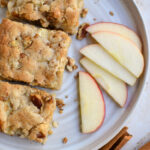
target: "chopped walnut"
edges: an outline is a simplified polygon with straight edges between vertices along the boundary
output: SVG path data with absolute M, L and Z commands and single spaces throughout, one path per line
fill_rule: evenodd
M 85 38 L 87 33 L 86 28 L 90 25 L 87 23 L 83 23 L 83 24 L 79 26 L 78 32 L 76 38 L 79 40 L 81 40 Z
M 58 122 L 54 121 L 53 120 L 52 125 L 55 129 L 56 128 L 58 127 Z
M 37 135 L 37 138 L 45 138 L 45 135 L 41 132 L 40 131 Z
M 68 72 L 72 72 L 73 70 L 74 69 L 70 66 L 68 65 L 67 64 L 66 69 Z
M 65 105 L 63 100 L 57 98 L 56 101 L 56 106 L 60 109 L 62 109 Z
M 71 72 L 77 69 L 79 67 L 75 64 L 75 60 L 73 58 L 67 57 L 67 61 L 66 68 L 67 71 Z
M 112 16 L 114 16 L 114 13 L 111 11 L 108 13 Z
M 63 142 L 65 145 L 68 141 L 67 137 L 64 137 L 62 141 L 63 141 Z
M 61 114 L 63 113 L 63 107 L 65 106 L 64 101 L 60 99 L 56 99 L 56 106 L 58 107 L 60 115 Z
M 42 107 L 42 103 L 41 96 L 37 94 L 31 94 L 30 97 L 31 100 L 34 105 L 39 109 Z
M 25 48 L 25 49 L 31 46 L 32 42 L 32 40 L 30 36 L 25 36 L 27 37 L 23 37 L 23 45 Z
M 82 9 L 81 16 L 83 18 L 85 18 L 87 16 L 88 10 L 89 9 L 86 8 Z

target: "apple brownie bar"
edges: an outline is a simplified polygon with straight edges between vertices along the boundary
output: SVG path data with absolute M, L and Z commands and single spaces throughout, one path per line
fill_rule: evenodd
M 18 81 L 27 83 L 34 86 L 38 86 L 50 88 L 54 89 L 58 89 L 61 87 L 65 65 L 67 60 L 67 53 L 71 40 L 67 34 L 62 31 L 49 30 L 35 27 L 31 25 L 24 24 L 12 21 L 8 19 L 4 19 L 0 25 L 0 77 L 7 80 L 12 81 Z
M 83 6 L 83 0 L 10 0 L 8 3 L 8 13 L 7 13 L 9 18 L 12 19 L 24 20 L 28 21 L 42 25 L 42 27 L 52 27 L 57 29 L 61 29 L 70 34 L 72 34 L 76 33 L 79 22 L 80 14 L 82 10 Z
M 45 143 L 47 139 L 48 133 L 51 127 L 50 124 L 52 120 L 53 113 L 56 107 L 56 105 L 55 96 L 49 94 L 44 91 L 39 90 L 34 88 L 31 88 L 27 86 L 19 85 L 15 84 L 11 84 L 7 82 L 0 81 L 0 131 L 4 133 L 13 136 L 11 135 L 16 135 L 21 137 L 30 139 L 40 143 Z

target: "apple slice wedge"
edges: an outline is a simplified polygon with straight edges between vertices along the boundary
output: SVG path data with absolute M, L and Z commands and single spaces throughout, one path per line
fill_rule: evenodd
M 101 68 L 85 57 L 80 60 L 81 65 L 91 74 L 102 87 L 113 99 L 120 107 L 124 107 L 125 104 L 127 99 L 128 94 L 126 84 L 122 81 L 116 78 L 112 75 Z
M 142 50 L 142 43 L 138 35 L 131 29 L 121 24 L 114 23 L 108 22 L 99 22 L 101 23 L 97 23 L 89 26 L 89 27 L 85 30 L 91 34 L 96 33 L 94 32 L 105 31 L 114 32 L 120 34 L 124 36 L 135 43 L 137 47 L 141 50 Z
M 92 61 L 96 63 L 99 66 L 110 73 L 116 77 L 120 79 L 126 83 L 132 86 L 133 85 L 135 84 L 136 80 L 136 78 L 129 72 L 123 67 L 112 58 L 100 45 L 96 44 L 91 44 L 93 45 L 89 45 L 81 49 L 80 52 L 82 54 L 88 58 Z
M 105 105 L 102 93 L 99 87 L 96 82 L 88 73 L 84 72 L 79 72 L 79 86 L 80 100 L 81 118 L 81 128 L 83 133 L 91 133 L 97 130 L 102 124 L 104 120 L 105 116 Z
M 112 32 L 102 31 L 101 33 L 101 31 L 93 34 L 92 35 L 92 36 L 99 44 L 103 46 L 106 52 L 110 54 L 110 55 L 130 72 L 135 76 L 138 78 L 142 73 L 144 68 L 144 59 L 142 54 L 136 45 L 132 42 L 126 38 L 119 34 L 117 34 Z

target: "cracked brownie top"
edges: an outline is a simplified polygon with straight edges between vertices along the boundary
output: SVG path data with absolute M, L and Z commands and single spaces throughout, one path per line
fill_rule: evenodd
M 50 123 L 56 106 L 55 97 L 43 91 L 25 86 L 22 85 L 10 84 L 9 83 L 0 81 L 0 130 L 5 133 L 11 135 L 17 135 L 23 137 L 25 137 L 31 140 L 34 140 L 41 143 L 45 143 L 45 142 L 47 138 L 48 132 L 50 129 Z
M 8 4 L 8 16 L 9 18 L 25 20 L 34 22 L 39 23 L 44 27 L 53 27 L 57 29 L 61 29 L 67 32 L 68 33 L 72 34 L 76 33 L 79 22 L 80 14 L 82 10 L 83 6 L 83 0 L 10 0 Z
M 65 33 L 61 31 L 49 30 L 34 27 L 34 26 L 24 24 L 16 22 L 6 19 L 5 18 L 0 26 L 0 75 L 3 79 L 19 81 L 25 82 L 31 85 L 37 85 L 49 88 L 58 89 L 61 87 L 64 69 L 66 62 L 67 58 L 66 58 L 69 45 L 70 45 L 70 37 Z

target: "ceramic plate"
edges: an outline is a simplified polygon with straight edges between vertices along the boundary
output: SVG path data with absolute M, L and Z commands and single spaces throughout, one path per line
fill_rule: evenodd
M 106 105 L 106 117 L 103 126 L 96 132 L 92 134 L 81 134 L 80 129 L 80 118 L 79 109 L 77 81 L 74 77 L 78 71 L 83 70 L 80 66 L 79 61 L 80 57 L 79 50 L 84 46 L 93 42 L 89 37 L 81 41 L 76 40 L 74 36 L 72 38 L 72 44 L 69 50 L 69 56 L 74 57 L 79 67 L 74 73 L 69 73 L 65 72 L 64 77 L 64 81 L 62 89 L 59 91 L 53 91 L 45 89 L 46 91 L 56 93 L 58 97 L 64 99 L 66 105 L 64 109 L 64 113 L 60 114 L 56 111 L 53 119 L 59 122 L 59 127 L 53 130 L 54 134 L 51 136 L 49 136 L 47 143 L 44 145 L 40 145 L 40 144 L 16 137 L 12 137 L 1 133 L 0 136 L 0 150 L 48 150 L 58 150 L 62 149 L 69 150 L 78 150 L 82 149 L 86 150 L 97 149 L 99 148 L 111 139 L 119 130 L 124 122 L 129 116 L 135 107 L 135 106 L 140 99 L 143 87 L 145 83 L 148 65 L 148 46 L 146 32 L 144 25 L 139 12 L 135 4 L 132 0 L 85 0 L 85 6 L 90 11 L 85 19 L 81 19 L 81 23 L 86 22 L 91 24 L 102 21 L 109 22 L 114 22 L 123 24 L 129 27 L 138 33 L 143 41 L 143 52 L 145 59 L 145 71 L 142 77 L 138 80 L 137 84 L 133 87 L 128 87 L 128 100 L 126 106 L 122 109 L 117 106 L 103 90 L 103 92 Z M 0 17 L 1 19 L 5 17 L 5 9 L 0 8 Z M 68 144 L 62 144 L 62 138 L 68 137 Z M 114 15 L 110 15 L 110 10 Z M 65 98 L 66 95 L 69 98 Z

